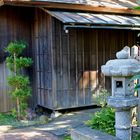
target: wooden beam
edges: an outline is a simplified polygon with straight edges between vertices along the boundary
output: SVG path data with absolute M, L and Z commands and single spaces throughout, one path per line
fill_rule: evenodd
M 3 0 L 0 0 L 0 6 L 4 5 L 4 4 Z
M 53 2 L 37 1 L 16 1 L 16 0 L 14 1 L 4 0 L 4 4 L 6 5 L 21 6 L 38 7 L 43 7 L 48 9 L 52 9 L 65 10 L 80 11 L 93 12 L 110 13 L 121 14 L 138 15 L 140 15 L 140 10 L 136 10 L 130 9 L 126 7 L 127 8 L 116 8 L 101 6 L 96 6 L 80 4 L 71 4 L 61 3 Z

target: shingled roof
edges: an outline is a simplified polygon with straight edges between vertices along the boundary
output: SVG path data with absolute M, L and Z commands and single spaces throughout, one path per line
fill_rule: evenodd
M 132 8 L 136 6 L 138 6 L 137 1 L 135 0 L 42 0 L 45 2 L 55 2 L 60 3 L 75 4 L 79 4 L 88 5 L 102 7 L 109 7 L 114 8 L 112 7 L 117 8 Z
M 97 12 L 101 12 L 114 13 L 131 14 L 140 15 L 140 11 L 138 10 L 133 10 L 134 7 L 139 6 L 138 2 L 137 4 L 137 0 L 39 0 L 41 1 L 35 0 L 0 0 L 0 1 L 4 1 L 2 2 L 7 5 L 22 6 L 29 6 L 44 7 L 48 9 L 53 9 L 70 10 L 86 11 Z

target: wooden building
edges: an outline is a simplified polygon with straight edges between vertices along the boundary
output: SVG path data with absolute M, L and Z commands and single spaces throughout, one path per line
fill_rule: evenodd
M 48 0 L 40 2 L 38 1 L 0 1 L 0 44 L 1 52 L 5 53 L 1 50 L 11 41 L 20 40 L 25 40 L 29 45 L 26 52 L 26 55 L 32 57 L 34 62 L 33 66 L 28 71 L 31 80 L 33 91 L 30 103 L 33 106 L 40 105 L 54 110 L 94 105 L 93 99 L 102 87 L 105 88 L 110 89 L 110 79 L 101 75 L 100 68 L 108 59 L 115 58 L 115 53 L 126 45 L 129 46 L 136 44 L 136 37 L 139 32 L 140 26 L 140 11 L 136 10 L 132 10 L 132 7 L 139 5 L 133 0 L 121 2 L 112 0 L 111 1 L 103 0 L 94 1 L 96 0 L 77 0 L 75 1 L 71 0 L 67 1 L 61 0 Z M 8 111 L 12 105 L 9 95 L 6 94 L 9 88 L 7 87 L 6 78 L 9 73 L 5 66 L 5 61 L 0 62 L 0 82 L 1 80 L 0 89 L 0 111 Z

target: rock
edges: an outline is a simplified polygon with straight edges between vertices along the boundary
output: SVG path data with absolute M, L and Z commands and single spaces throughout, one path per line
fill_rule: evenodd
M 27 120 L 32 120 L 36 118 L 37 117 L 35 112 L 30 108 L 28 108 L 27 111 L 27 115 L 26 116 Z
M 51 115 L 51 119 L 57 118 L 58 117 L 62 115 L 62 114 L 57 111 L 54 111 Z
M 49 120 L 47 116 L 46 115 L 42 115 L 39 117 L 39 121 L 43 124 L 49 123 L 48 122 Z
M 81 128 L 76 128 L 71 131 L 71 136 L 73 140 L 120 140 L 120 139 L 110 135 L 106 133 L 101 132 L 97 130 L 92 129 L 88 127 L 79 127 Z

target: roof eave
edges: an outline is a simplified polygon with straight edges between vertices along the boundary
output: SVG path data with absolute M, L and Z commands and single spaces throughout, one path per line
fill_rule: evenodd
M 25 1 L 19 0 L 21 1 L 14 0 L 10 1 L 12 0 L 3 0 L 2 3 L 3 4 L 7 5 L 20 6 L 38 7 L 42 8 L 43 7 L 44 7 L 48 9 L 55 9 L 53 8 L 60 10 L 60 9 L 63 10 L 68 10 L 79 11 L 96 12 L 108 13 L 123 14 L 136 15 L 140 15 L 140 10 L 136 10 L 132 9 L 125 7 L 127 8 L 114 8 L 108 7 L 87 5 L 79 4 L 75 4 L 69 3 L 71 4 L 63 3 L 53 2 L 37 1 L 32 1 L 26 0 L 28 1 L 23 0 Z
M 2 0 L 0 0 L 0 6 L 3 6 L 4 5 L 4 1 Z

